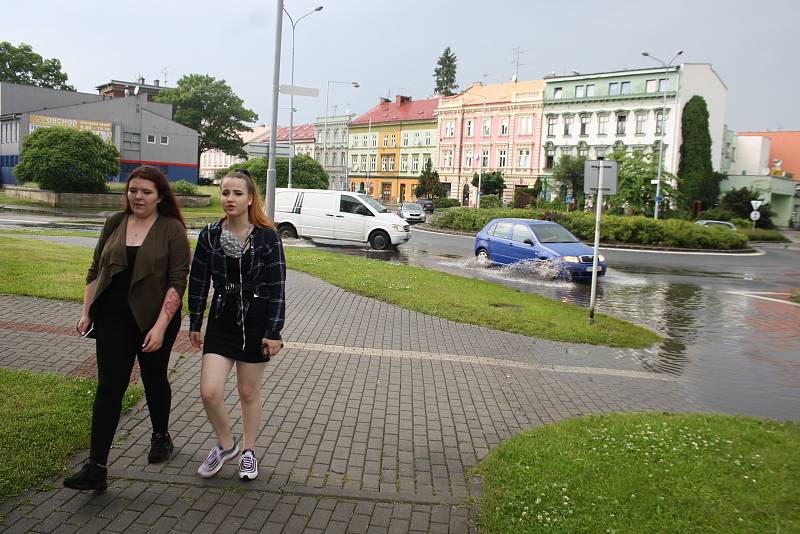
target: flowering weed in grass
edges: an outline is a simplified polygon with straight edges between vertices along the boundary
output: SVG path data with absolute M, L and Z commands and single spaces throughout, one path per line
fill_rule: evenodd
M 475 470 L 485 481 L 478 522 L 482 532 L 615 532 L 638 533 L 667 532 L 800 532 L 800 424 L 716 415 L 631 414 L 574 418 L 520 434 L 497 448 Z

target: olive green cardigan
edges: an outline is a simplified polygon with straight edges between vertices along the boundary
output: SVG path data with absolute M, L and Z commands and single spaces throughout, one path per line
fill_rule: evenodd
M 137 253 L 128 294 L 128 302 L 140 331 L 145 334 L 156 323 L 167 291 L 171 286 L 182 299 L 186 286 L 190 259 L 190 248 L 185 229 L 182 223 L 176 219 L 159 215 L 149 231 Z M 107 219 L 94 252 L 93 260 L 87 275 L 87 284 L 97 281 L 89 312 L 90 318 L 94 321 L 95 306 L 99 298 L 110 285 L 112 277 L 127 268 L 126 236 L 127 214 L 121 211 Z

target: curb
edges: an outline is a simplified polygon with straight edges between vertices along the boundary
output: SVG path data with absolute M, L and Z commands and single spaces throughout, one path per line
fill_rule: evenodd
M 672 247 L 663 247 L 640 245 L 635 245 L 600 243 L 600 248 L 636 251 L 649 251 L 656 252 L 660 251 L 667 252 L 685 252 L 723 254 L 729 254 L 733 255 L 742 254 L 752 254 L 760 251 L 750 247 L 743 249 L 730 250 L 716 249 L 699 249 Z M 476 232 L 466 232 L 437 228 L 432 226 L 427 223 L 421 223 L 411 227 L 431 232 L 470 237 L 475 237 Z

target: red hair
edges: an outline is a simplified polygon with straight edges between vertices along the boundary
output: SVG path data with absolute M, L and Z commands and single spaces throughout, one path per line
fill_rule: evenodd
M 155 186 L 158 194 L 161 200 L 157 205 L 157 210 L 160 215 L 177 219 L 185 227 L 186 225 L 174 194 L 164 173 L 156 167 L 144 165 L 136 168 L 129 174 L 125 188 L 124 212 L 128 214 L 132 214 L 132 210 L 127 195 L 129 185 L 131 180 L 137 178 L 144 179 L 152 182 Z
M 247 187 L 248 193 L 252 198 L 252 202 L 248 207 L 248 221 L 255 226 L 276 229 L 274 224 L 265 213 L 255 181 L 249 171 L 245 169 L 235 169 L 225 175 L 220 183 L 220 188 L 225 179 L 230 178 L 236 178 L 245 181 Z

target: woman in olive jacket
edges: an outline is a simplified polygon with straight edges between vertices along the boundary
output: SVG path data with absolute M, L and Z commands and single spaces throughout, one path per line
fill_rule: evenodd
M 183 219 L 165 175 L 155 167 L 141 166 L 131 172 L 126 183 L 124 211 L 108 218 L 98 241 L 87 277 L 82 314 L 76 326 L 79 334 L 95 336 L 98 383 L 93 410 L 90 457 L 80 470 L 64 480 L 64 487 L 101 493 L 107 488 L 107 460 L 120 415 L 123 396 L 130 380 L 134 360 L 138 358 L 153 430 L 148 460 L 152 464 L 166 461 L 174 448 L 167 430 L 172 395 L 167 373 L 170 353 L 180 327 L 180 308 L 189 270 L 190 250 Z

